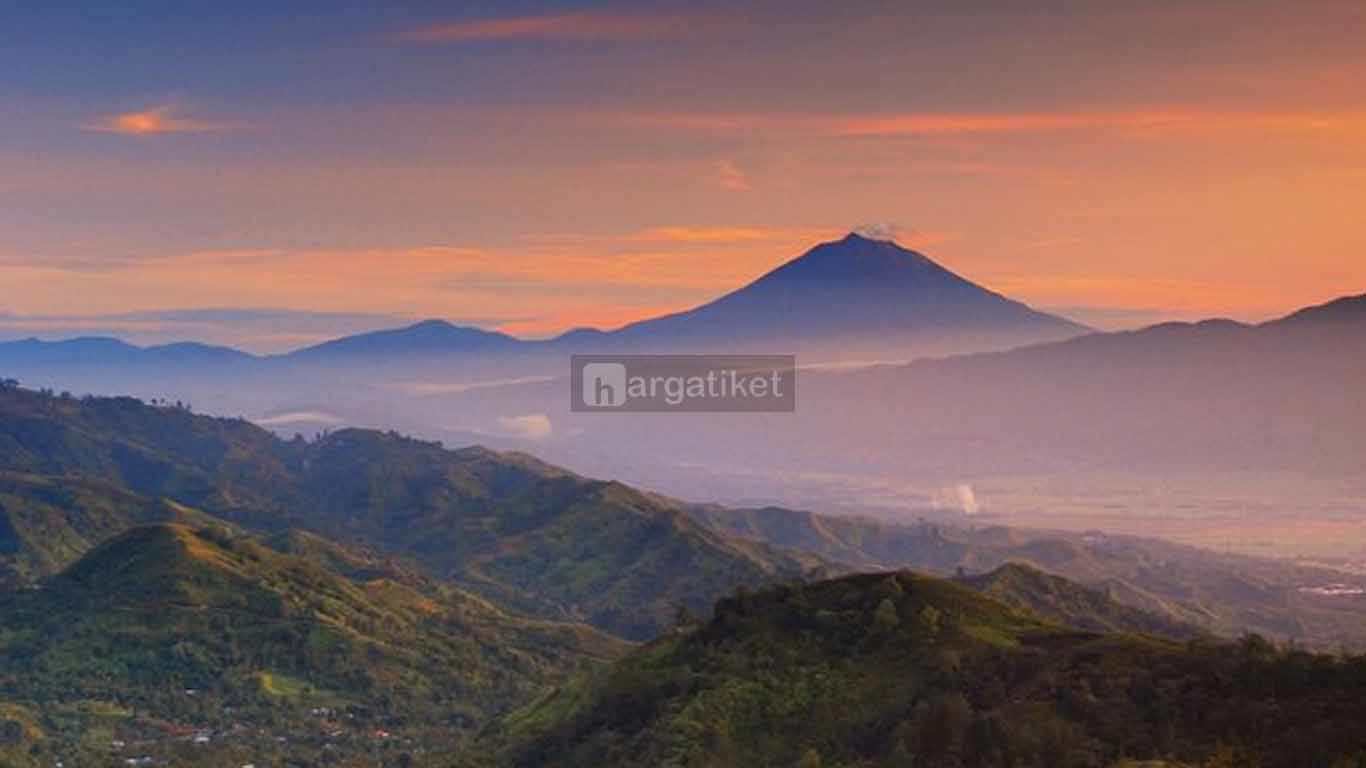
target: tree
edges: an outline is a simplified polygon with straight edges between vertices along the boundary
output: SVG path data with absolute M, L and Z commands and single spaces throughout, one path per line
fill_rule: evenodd
M 687 630 L 696 627 L 699 622 L 697 617 L 684 602 L 680 601 L 674 605 L 674 624 L 673 628 L 677 631 Z
M 920 739 L 920 751 L 931 758 L 941 758 L 959 751 L 967 731 L 974 718 L 974 713 L 970 705 L 962 695 L 956 692 L 941 696 L 925 712 L 919 733 Z
M 878 605 L 874 614 L 874 626 L 881 631 L 889 631 L 893 630 L 900 624 L 900 620 L 895 603 L 889 598 L 884 598 Z
M 942 622 L 942 612 L 931 605 L 925 605 L 918 613 L 916 619 L 916 624 L 918 632 L 929 638 L 933 638 L 937 636 L 940 630 Z

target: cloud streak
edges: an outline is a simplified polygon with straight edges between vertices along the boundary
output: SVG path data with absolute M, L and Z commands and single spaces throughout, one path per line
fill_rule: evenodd
M 724 189 L 736 192 L 747 192 L 753 190 L 746 172 L 742 171 L 733 161 L 725 160 L 719 163 L 717 169 L 717 182 Z
M 1110 111 L 1002 112 L 829 113 L 773 112 L 717 113 L 639 112 L 616 116 L 623 122 L 685 132 L 708 134 L 800 135 L 853 138 L 945 137 L 1058 133 L 1083 130 L 1138 134 L 1242 131 L 1263 133 L 1308 132 L 1324 135 L 1347 133 L 1356 137 L 1366 133 L 1366 111 L 1299 111 L 1267 112 L 1203 110 L 1184 106 Z
M 405 41 L 431 44 L 512 41 L 557 41 L 612 42 L 650 40 L 681 36 L 690 28 L 689 20 L 681 16 L 592 12 L 569 13 L 493 18 L 434 24 L 410 30 L 401 36 Z
M 142 137 L 171 134 L 219 132 L 228 129 L 227 124 L 202 120 L 181 115 L 172 106 L 160 106 L 144 110 L 114 114 L 101 117 L 86 125 L 85 130 L 129 136 Z

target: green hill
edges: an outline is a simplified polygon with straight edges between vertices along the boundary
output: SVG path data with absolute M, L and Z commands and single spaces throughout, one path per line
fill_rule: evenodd
M 297 743 L 318 735 L 317 710 L 345 712 L 338 739 L 382 727 L 411 743 L 448 746 L 491 715 L 517 704 L 572 671 L 620 655 L 623 644 L 585 627 L 512 618 L 478 598 L 446 587 L 426 592 L 384 577 L 347 579 L 304 557 L 286 554 L 223 528 L 196 529 L 170 524 L 134 528 L 98 547 L 42 586 L 0 596 L 0 697 L 42 715 L 55 742 L 54 751 L 91 747 L 89 733 L 165 747 L 179 731 L 212 731 L 228 742 L 248 744 L 280 736 Z
M 169 500 L 152 500 L 105 481 L 72 477 L 48 476 L 0 471 L 0 587 L 30 584 L 61 569 L 99 543 L 133 526 L 159 522 L 205 523 L 213 519 Z
M 961 577 L 958 581 L 1007 605 L 1030 612 L 1063 625 L 1079 629 L 1102 632 L 1137 632 L 1179 639 L 1199 638 L 1203 632 L 1193 625 L 1173 620 L 1164 615 L 1142 610 L 1120 603 L 1105 593 L 1087 588 L 1058 576 L 1046 573 L 1024 564 L 1009 563 L 986 574 Z
M 100 480 L 150 498 L 169 498 L 191 507 L 235 510 L 243 518 L 259 512 L 282 514 L 295 499 L 289 498 L 288 474 L 301 457 L 269 433 L 243 420 L 207 418 L 179 407 L 147 405 L 133 398 L 57 397 L 10 386 L 0 390 L 0 468 L 23 473 Z M 268 516 L 257 522 L 270 523 Z
M 583 478 L 519 454 L 502 454 L 476 447 L 450 451 L 438 445 L 373 431 L 344 430 L 308 447 L 307 469 L 297 480 L 314 505 L 309 525 L 339 539 L 356 537 L 413 557 L 433 572 L 525 612 L 555 618 L 581 620 L 631 639 L 648 639 L 669 626 L 679 605 L 703 612 L 719 596 L 742 584 L 752 585 L 800 576 L 819 564 L 815 558 L 798 556 L 758 543 L 726 537 L 692 520 L 678 503 L 616 483 Z
M 476 447 L 454 450 L 388 433 L 345 429 L 315 441 L 284 441 L 244 421 L 197 416 L 181 408 L 148 405 L 129 398 L 59 398 L 13 388 L 0 391 L 0 470 L 45 478 L 66 493 L 79 482 L 111 489 L 119 501 L 70 502 L 57 511 L 37 492 L 0 498 L 4 510 L 44 506 L 42 516 L 61 520 L 61 536 L 10 536 L 0 521 L 0 570 L 11 582 L 28 583 L 57 571 L 101 539 L 131 525 L 178 518 L 181 510 L 194 509 L 249 529 L 271 533 L 302 528 L 346 544 L 358 543 L 416 564 L 435 577 L 450 580 L 525 613 L 560 620 L 584 621 L 630 639 L 648 639 L 668 627 L 680 605 L 699 612 L 739 584 L 756 584 L 800 576 L 819 564 L 818 559 L 723 535 L 693 520 L 678 503 L 615 483 L 586 479 L 520 454 L 503 454 Z M 110 514 L 80 515 L 94 505 L 127 507 Z
M 1181 643 L 1136 635 L 1081 632 L 1040 620 L 956 583 L 906 572 L 857 576 L 733 597 L 718 604 L 713 621 L 648 644 L 600 675 L 554 691 L 488 729 L 466 759 L 468 765 L 530 766 L 837 766 L 851 768 L 1042 766 L 1113 766 L 1124 760 L 1160 760 L 1167 764 L 1277 767 L 1359 765 L 1339 758 L 1366 756 L 1366 736 L 1358 726 L 1366 712 L 1366 661 L 1281 651 L 1254 637 L 1239 644 Z

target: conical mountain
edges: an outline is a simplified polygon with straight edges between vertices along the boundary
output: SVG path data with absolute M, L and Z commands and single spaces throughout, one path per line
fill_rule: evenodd
M 922 344 L 973 337 L 979 341 L 968 348 L 999 346 L 992 339 L 1013 343 L 1058 339 L 1083 333 L 1086 328 L 1060 317 L 1040 312 L 955 274 L 923 254 L 889 241 L 851 234 L 840 240 L 821 244 L 737 290 L 691 310 L 630 325 L 612 334 L 618 340 L 664 344 L 689 344 L 745 342 L 780 342 L 802 346 L 827 342 L 852 342 L 869 346 L 914 342 Z

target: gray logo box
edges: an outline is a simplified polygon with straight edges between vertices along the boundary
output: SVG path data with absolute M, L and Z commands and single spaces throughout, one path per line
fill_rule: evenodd
M 796 404 L 796 360 L 794 355 L 572 355 L 571 360 L 571 412 L 677 412 L 688 413 L 793 412 Z

